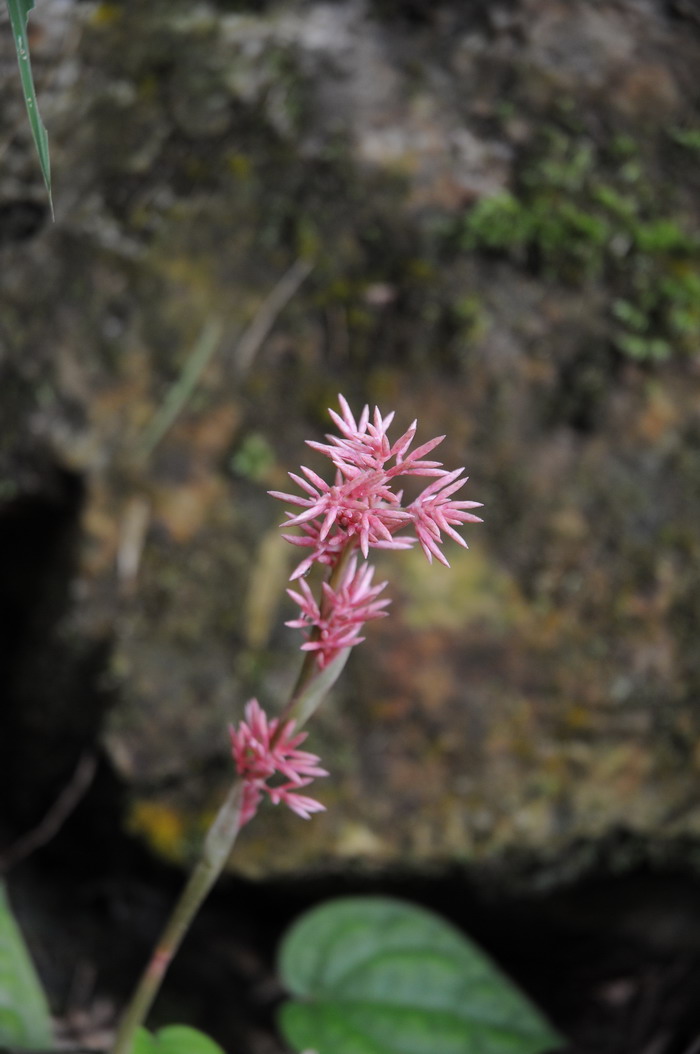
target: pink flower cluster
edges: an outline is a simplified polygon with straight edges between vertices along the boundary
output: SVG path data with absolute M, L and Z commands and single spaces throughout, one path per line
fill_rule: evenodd
M 288 627 L 305 629 L 308 640 L 300 650 L 316 652 L 318 665 L 322 669 L 342 650 L 365 640 L 359 635 L 365 622 L 387 615 L 383 609 L 390 603 L 390 599 L 376 599 L 387 583 L 372 585 L 374 569 L 367 565 L 357 570 L 357 559 L 353 556 L 338 589 L 334 589 L 327 583 L 323 583 L 321 604 L 317 603 L 306 581 L 300 580 L 300 593 L 290 589 L 286 591 L 300 607 L 301 617 L 285 623 Z
M 466 548 L 466 543 L 454 527 L 482 520 L 470 511 L 482 503 L 455 499 L 455 495 L 467 481 L 461 468 L 449 472 L 439 461 L 426 458 L 445 438 L 437 437 L 412 450 L 417 421 L 392 444 L 386 434 L 395 414 L 383 417 L 376 407 L 372 418 L 367 405 L 356 422 L 345 397 L 339 396 L 341 413 L 328 410 L 341 435 L 329 435 L 327 444 L 307 440 L 308 445 L 330 459 L 336 471 L 332 485 L 312 470 L 302 465 L 302 475 L 288 473 L 304 494 L 270 491 L 271 495 L 302 510 L 288 518 L 283 527 L 300 527 L 301 535 L 283 535 L 289 542 L 308 551 L 291 576 L 292 581 L 303 577 L 316 562 L 334 569 L 347 549 L 358 549 L 366 559 L 370 549 L 409 549 L 417 540 L 430 562 L 434 558 L 449 567 L 442 548 L 444 534 Z M 376 600 L 384 585 L 371 586 L 373 570 L 366 567 L 358 571 L 354 557 L 334 590 L 326 583 L 320 605 L 315 601 L 307 584 L 301 581 L 301 592 L 287 590 L 301 609 L 301 616 L 286 625 L 306 629 L 308 638 L 301 650 L 316 652 L 319 667 L 323 668 L 342 650 L 362 641 L 360 633 L 363 622 L 385 615 L 386 600 Z M 395 489 L 396 481 L 408 477 L 431 477 L 431 481 L 413 501 L 404 505 L 403 491 Z
M 292 543 L 312 550 L 291 575 L 293 579 L 302 576 L 314 562 L 334 564 L 340 552 L 352 538 L 366 558 L 369 548 L 406 549 L 418 539 L 429 561 L 434 556 L 445 565 L 450 566 L 440 547 L 442 531 L 466 548 L 466 543 L 453 527 L 466 522 L 482 522 L 468 510 L 481 506 L 479 502 L 454 500 L 453 496 L 467 481 L 462 468 L 452 471 L 445 470 L 440 462 L 424 459 L 445 437 L 440 435 L 410 452 L 417 425 L 417 421 L 392 445 L 386 432 L 394 417 L 392 413 L 383 418 L 376 407 L 372 422 L 366 405 L 357 423 L 343 395 L 339 399 L 342 415 L 328 410 L 342 436 L 328 436 L 328 444 L 307 441 L 308 445 L 330 458 L 337 472 L 332 485 L 303 465 L 304 477 L 288 473 L 307 496 L 271 491 L 272 496 L 302 508 L 302 512 L 290 517 L 283 526 L 302 526 L 303 536 L 286 536 Z M 414 501 L 404 507 L 402 492 L 393 490 L 394 480 L 411 476 L 436 477 Z M 397 531 L 412 527 L 416 534 L 395 538 Z
M 230 730 L 233 757 L 238 774 L 243 781 L 243 798 L 241 814 L 241 826 L 253 818 L 264 794 L 268 795 L 274 804 L 284 803 L 299 816 L 308 819 L 312 813 L 323 811 L 325 807 L 315 800 L 299 793 L 299 789 L 310 784 L 315 777 L 328 776 L 327 771 L 319 767 L 317 756 L 296 748 L 307 738 L 307 733 L 294 734 L 294 722 L 288 722 L 279 728 L 279 719 L 269 720 L 256 699 L 251 699 L 245 706 L 245 718 L 236 728 L 231 725 Z M 276 775 L 282 776 L 283 782 L 270 786 L 268 781 Z

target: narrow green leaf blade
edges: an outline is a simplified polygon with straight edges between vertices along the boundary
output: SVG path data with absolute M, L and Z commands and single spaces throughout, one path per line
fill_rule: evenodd
M 20 1049 L 47 1049 L 52 1045 L 50 1017 L 47 1002 L 19 929 L 12 914 L 3 885 L 0 882 L 0 1044 Z
M 47 131 L 40 118 L 32 74 L 26 30 L 28 16 L 34 5 L 34 0 L 7 0 L 8 7 L 19 67 L 21 83 L 30 126 L 53 216 L 53 206 L 51 188 L 50 160 Z
M 544 1018 L 479 949 L 437 915 L 407 903 L 386 898 L 341 898 L 303 915 L 286 936 L 280 953 L 280 969 L 287 986 L 304 1001 L 286 1003 L 281 1012 L 280 1023 L 286 1039 L 299 1051 L 310 1048 L 322 1054 L 548 1054 L 563 1044 L 561 1039 Z

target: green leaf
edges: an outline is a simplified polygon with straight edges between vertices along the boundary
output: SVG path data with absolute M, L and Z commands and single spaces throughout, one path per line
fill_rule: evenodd
M 53 217 L 53 205 L 51 191 L 50 161 L 47 131 L 40 118 L 32 74 L 26 31 L 28 16 L 34 5 L 34 0 L 7 0 L 8 7 L 19 67 L 21 83 L 31 129 Z
M 159 1049 L 155 1037 L 144 1028 L 138 1028 L 132 1048 L 132 1054 L 158 1054 Z
M 0 882 L 0 1044 L 20 1049 L 46 1049 L 52 1045 L 50 1017 L 47 1002 L 20 932 L 12 914 L 3 886 Z
M 284 1004 L 280 1019 L 282 1032 L 296 1051 L 311 1048 L 319 1054 L 543 1054 L 556 1050 L 564 1042 L 530 1003 L 479 949 L 437 915 L 407 903 L 386 898 L 351 898 L 339 899 L 312 910 L 298 920 L 284 939 L 280 954 L 280 972 L 289 989 L 304 1001 Z
M 142 1028 L 138 1030 L 133 1048 L 132 1054 L 225 1054 L 221 1047 L 203 1033 L 191 1027 L 182 1025 L 171 1025 L 160 1029 L 154 1036 Z

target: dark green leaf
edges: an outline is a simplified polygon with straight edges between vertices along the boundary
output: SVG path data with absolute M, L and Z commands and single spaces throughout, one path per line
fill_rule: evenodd
M 52 1045 L 50 1015 L 45 997 L 17 924 L 14 919 L 2 884 L 0 882 L 0 1044 L 20 1049 L 46 1049 Z
M 419 907 L 386 898 L 342 898 L 309 912 L 294 925 L 281 946 L 280 969 L 286 985 L 304 1001 L 288 1002 L 281 1011 L 281 1028 L 295 1050 L 312 1049 L 320 1054 L 543 1054 L 556 1050 L 563 1041 L 531 1004 L 478 949 L 442 919 Z
M 32 74 L 26 30 L 28 16 L 34 5 L 34 0 L 7 0 L 11 24 L 19 66 L 21 83 L 31 130 L 38 156 L 43 177 L 53 214 L 49 149 L 47 132 L 40 118 Z

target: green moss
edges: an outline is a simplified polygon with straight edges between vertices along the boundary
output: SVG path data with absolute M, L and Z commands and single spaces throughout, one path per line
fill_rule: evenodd
M 700 152 L 700 129 L 694 128 L 686 129 L 678 127 L 674 127 L 669 130 L 669 134 L 674 142 L 687 149 L 694 152 Z
M 230 468 L 236 474 L 255 482 L 265 480 L 276 463 L 275 453 L 266 437 L 262 433 L 255 431 L 245 436 L 230 460 Z
M 460 630 L 476 626 L 487 627 L 496 634 L 510 632 L 524 618 L 524 607 L 514 584 L 503 570 L 488 559 L 487 554 L 477 545 L 467 554 L 460 551 L 451 555 L 451 573 L 440 574 L 435 567 L 428 564 L 422 552 L 416 550 L 404 556 L 402 578 L 406 599 L 402 615 L 406 625 L 414 630 Z
M 613 344 L 625 354 L 638 359 L 666 359 L 674 349 L 696 352 L 700 329 L 700 234 L 686 229 L 681 218 L 663 209 L 664 196 L 655 189 L 631 138 L 616 139 L 606 153 L 587 140 L 550 130 L 518 176 L 516 193 L 506 192 L 480 201 L 459 221 L 458 243 L 464 251 L 500 253 L 550 279 L 578 287 L 605 281 L 613 293 L 610 310 Z

